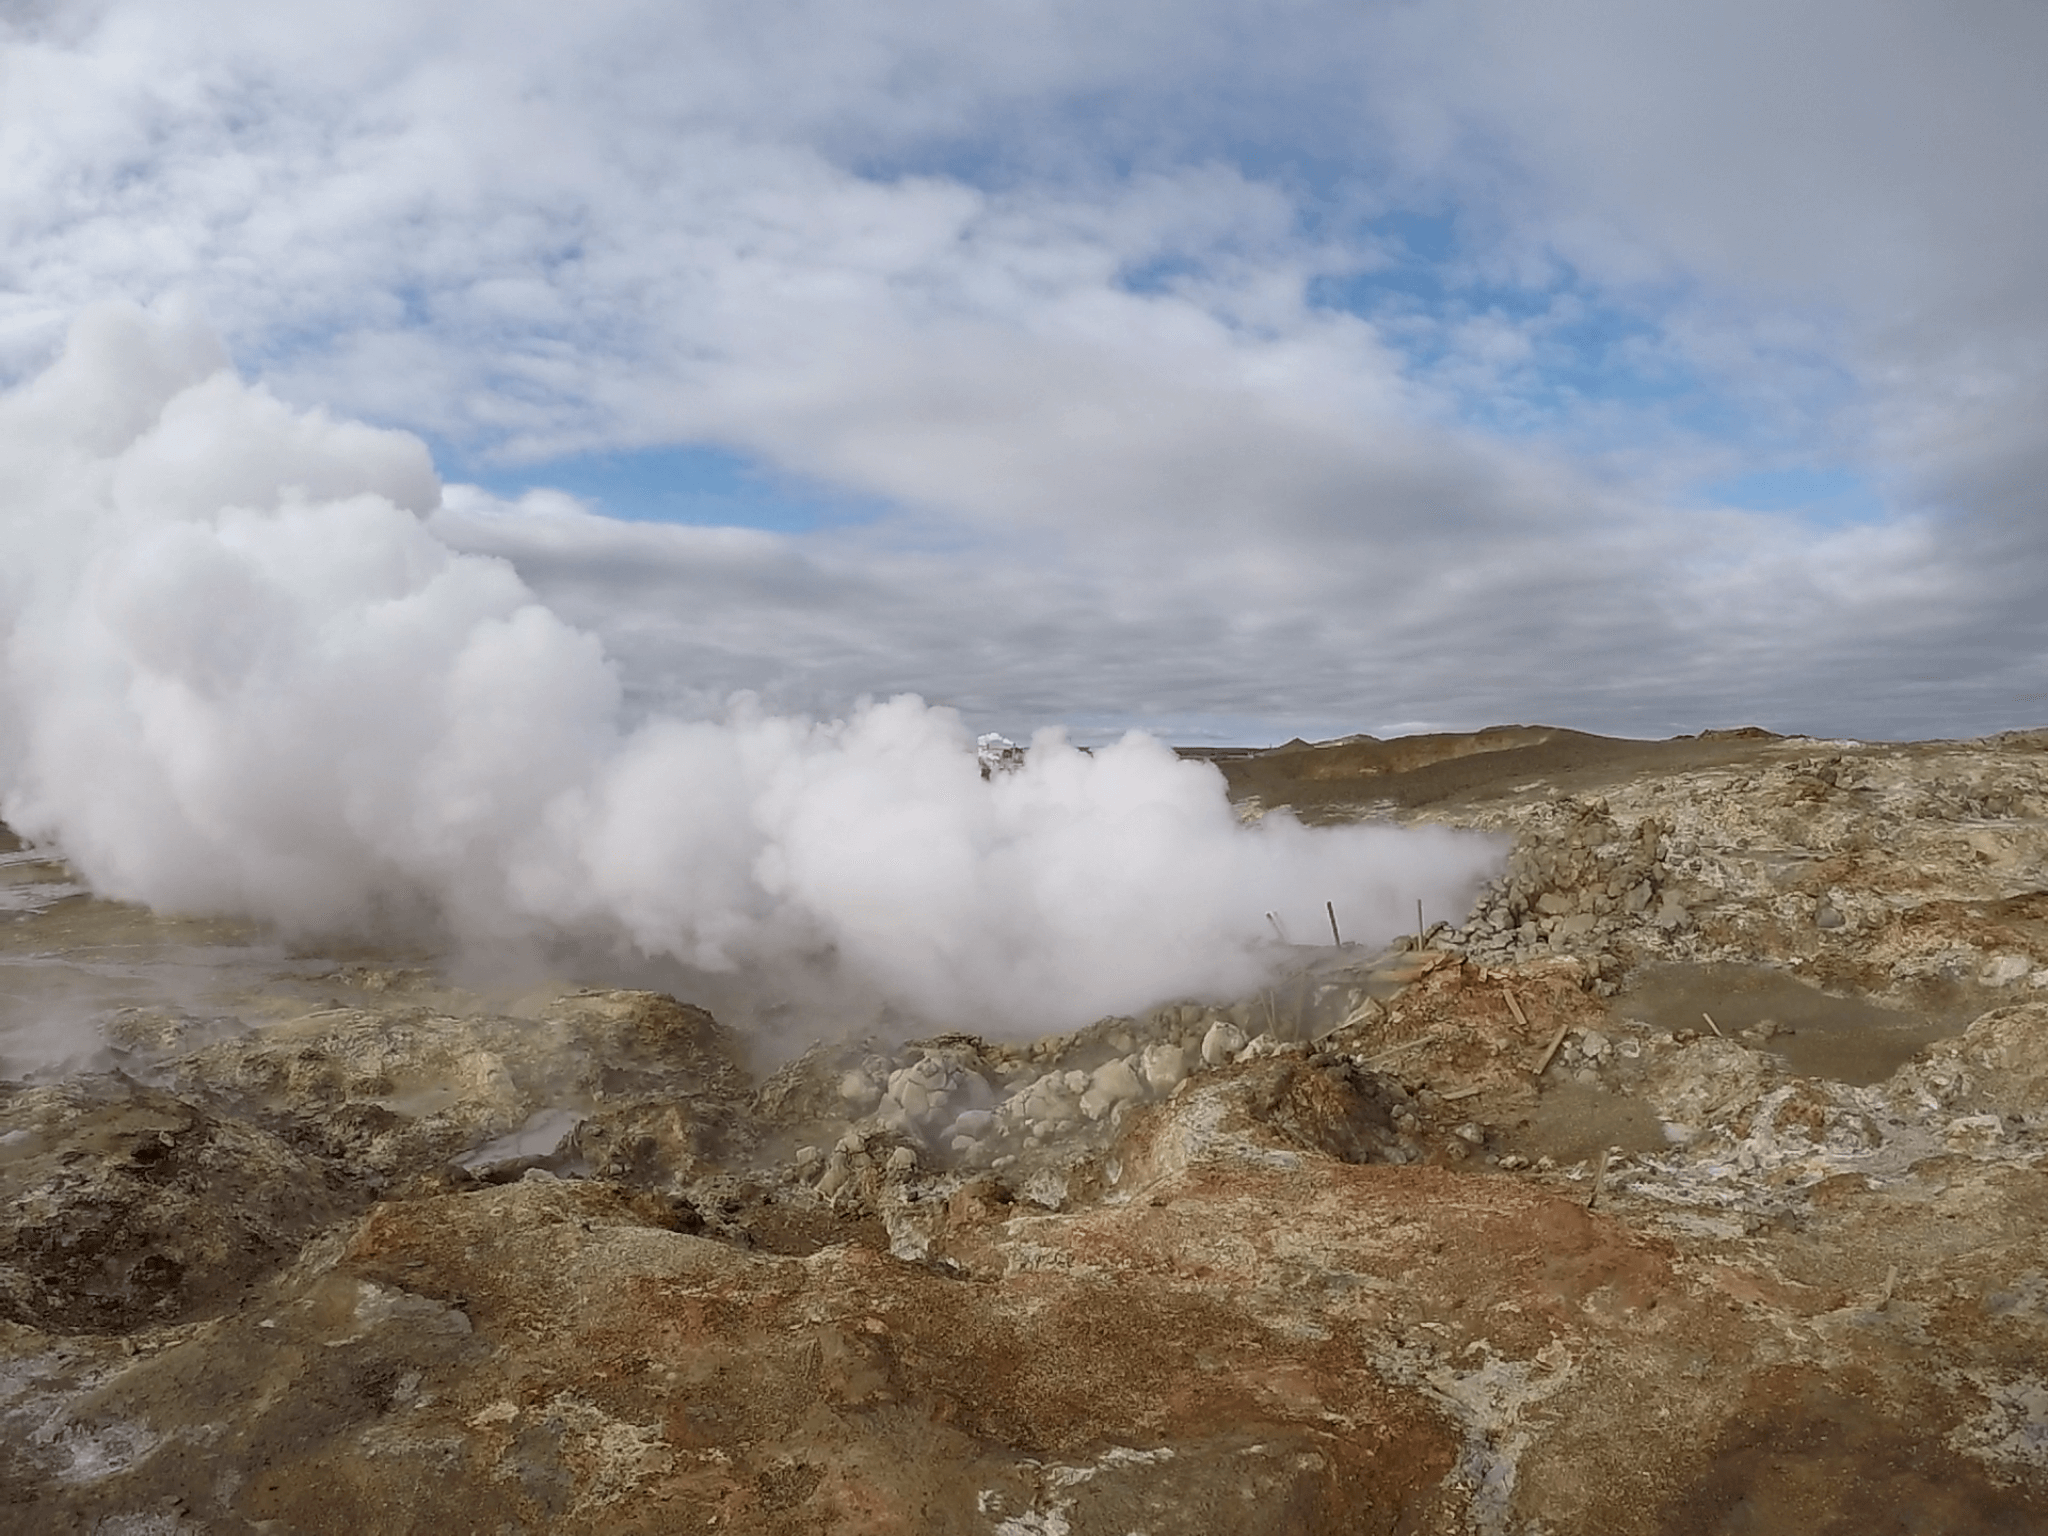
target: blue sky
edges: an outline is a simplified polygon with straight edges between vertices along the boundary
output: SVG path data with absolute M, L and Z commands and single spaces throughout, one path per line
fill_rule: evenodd
M 1784 469 L 1751 471 L 1703 488 L 1703 495 L 1720 504 L 1757 511 L 1784 514 L 1818 526 L 1880 521 L 1888 511 L 1880 488 L 1856 469 L 1841 467 L 1793 467 Z
M 828 487 L 783 474 L 757 459 L 710 445 L 672 445 L 649 448 L 618 448 L 557 457 L 530 466 L 472 462 L 458 451 L 445 447 L 435 457 L 444 472 L 513 502 L 534 490 L 557 490 L 585 502 L 594 513 L 629 521 L 751 528 L 798 535 L 831 526 L 872 520 L 881 510 Z
M 435 0 L 289 15 L 240 0 L 59 4 L 1 24 L 0 171 L 13 191 L 0 250 L 0 368 L 28 378 L 87 304 L 196 305 L 238 368 L 291 403 L 418 433 L 451 486 L 443 536 L 506 556 L 543 597 L 599 631 L 647 701 L 704 710 L 740 687 L 807 711 L 908 688 L 1016 735 L 1047 722 L 1253 739 L 1529 718 L 1647 735 L 1750 721 L 1831 735 L 1957 734 L 2030 722 L 2047 696 L 2048 304 L 2037 279 L 2048 244 L 2048 106 L 2026 61 L 2048 56 L 2048 18 L 2027 4 L 1986 6 L 1969 29 L 1902 0 L 1676 12 L 1582 0 L 1532 14 L 1503 0 L 1352 5 L 1046 4 L 973 14 L 928 4 L 621 4 L 585 13 Z

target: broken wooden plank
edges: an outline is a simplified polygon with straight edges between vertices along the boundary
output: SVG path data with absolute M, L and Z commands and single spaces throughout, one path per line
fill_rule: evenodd
M 1561 1045 L 1570 1028 L 1570 1021 L 1561 1024 L 1533 1070 L 1533 1076 L 1541 1077 Z

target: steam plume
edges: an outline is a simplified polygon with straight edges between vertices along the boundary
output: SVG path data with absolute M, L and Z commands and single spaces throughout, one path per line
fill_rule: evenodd
M 1495 849 L 1449 832 L 1238 824 L 1217 773 L 1137 734 L 1091 756 L 1041 732 L 1022 771 L 984 782 L 962 721 L 909 696 L 864 706 L 837 723 L 773 717 L 738 699 L 723 720 L 625 720 L 617 674 L 598 642 L 541 606 L 506 562 L 450 551 L 420 521 L 440 496 L 426 449 L 411 436 L 294 410 L 235 376 L 204 326 L 179 310 L 102 307 L 82 315 L 59 362 L 0 400 L 0 478 L 9 556 L 0 584 L 7 647 L 0 710 L 0 812 L 22 834 L 56 843 L 97 892 L 163 909 L 260 917 L 292 931 L 337 930 L 425 914 L 457 941 L 497 946 L 593 941 L 715 972 L 810 965 L 924 1020 L 986 1028 L 1054 1027 L 1163 999 L 1251 986 L 1266 963 L 1269 910 L 1306 935 L 1333 900 L 1354 937 L 1382 939 L 1402 927 L 1418 894 L 1437 912 L 1461 908 Z

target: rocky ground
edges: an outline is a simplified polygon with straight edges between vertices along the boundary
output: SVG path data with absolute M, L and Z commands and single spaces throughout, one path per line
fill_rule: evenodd
M 1245 813 L 1430 820 L 1509 833 L 1515 852 L 1473 913 L 1442 914 L 1400 952 L 1305 947 L 1258 997 L 1186 1000 L 1039 1041 L 838 1039 L 765 1063 L 707 1013 L 658 992 L 549 988 L 515 999 L 455 987 L 430 964 L 285 954 L 254 935 L 95 903 L 35 849 L 0 854 L 9 1049 L 74 1042 L 72 1060 L 0 1083 L 0 1527 L 73 1532 L 1139 1532 L 2036 1532 L 2048 1519 L 2048 733 L 1899 747 L 1739 734 L 1646 744 L 1522 729 L 1219 756 Z

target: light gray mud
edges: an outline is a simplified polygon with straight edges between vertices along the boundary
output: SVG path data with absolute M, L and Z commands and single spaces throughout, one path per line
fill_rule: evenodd
M 1727 1035 L 1758 1040 L 1794 1074 L 1866 1086 L 1888 1078 L 1922 1049 L 1967 1027 L 1969 1010 L 1909 1011 L 1833 994 L 1779 970 L 1757 965 L 1676 962 L 1644 966 L 1633 976 L 1612 1010 L 1668 1031 L 1720 1031 Z

